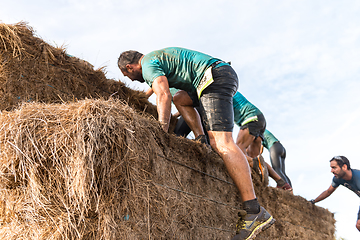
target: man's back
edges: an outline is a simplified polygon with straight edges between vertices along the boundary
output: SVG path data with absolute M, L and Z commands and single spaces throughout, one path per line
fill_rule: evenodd
M 220 60 L 203 53 L 183 48 L 173 47 L 153 51 L 144 56 L 141 62 L 143 76 L 145 80 L 150 86 L 155 79 L 160 76 L 166 76 L 169 83 L 169 87 L 172 87 L 190 92 L 194 92 L 204 74 L 205 70 L 213 63 Z
M 252 117 L 262 114 L 262 112 L 254 105 L 245 98 L 240 92 L 236 92 L 236 93 L 233 98 L 234 117 L 234 121 L 237 125 L 241 126 L 244 121 L 249 118 Z

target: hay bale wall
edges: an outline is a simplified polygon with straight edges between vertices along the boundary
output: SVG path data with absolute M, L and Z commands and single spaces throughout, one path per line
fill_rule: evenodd
M 123 83 L 106 78 L 103 69 L 95 70 L 89 63 L 68 55 L 64 49 L 52 47 L 34 35 L 33 30 L 23 22 L 15 25 L 0 24 L 0 235 L 0 239 L 230 239 L 235 233 L 235 225 L 241 200 L 219 156 L 193 141 L 164 133 L 156 120 L 156 107 L 148 102 L 143 92 L 128 89 Z M 322 208 L 309 204 L 305 199 L 274 188 L 264 186 L 253 171 L 255 191 L 260 202 L 277 220 L 273 227 L 259 235 L 256 239 L 334 239 L 334 215 Z
M 230 239 L 235 233 L 235 225 L 241 200 L 218 155 L 201 145 L 189 140 L 164 133 L 157 121 L 139 115 L 127 105 L 117 100 L 85 100 L 74 103 L 62 104 L 49 104 L 29 103 L 14 111 L 0 114 L 1 131 L 0 136 L 1 160 L 0 173 L 0 213 L 0 238 L 5 239 L 159 239 Z M 312 205 L 302 198 L 274 188 L 263 186 L 254 173 L 255 190 L 260 201 L 277 220 L 274 227 L 259 235 L 258 239 L 332 239 L 334 234 L 334 223 L 333 214 L 321 208 Z

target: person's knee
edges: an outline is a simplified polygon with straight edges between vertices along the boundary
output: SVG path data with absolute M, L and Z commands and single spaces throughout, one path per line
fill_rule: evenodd
M 255 137 L 252 135 L 250 133 L 248 128 L 244 128 L 246 129 L 240 129 L 239 133 L 238 133 L 236 141 L 236 145 L 245 153 L 247 146 L 248 148 L 253 141 L 254 141 Z
M 248 155 L 253 158 L 256 157 L 261 154 L 261 141 L 262 141 L 260 137 L 256 137 L 258 138 L 255 138 L 253 142 L 248 146 L 246 150 Z
M 173 97 L 173 102 L 175 105 L 180 101 L 181 97 L 181 93 L 177 92 Z
M 231 135 L 229 136 L 225 134 L 224 135 L 222 134 L 216 133 L 218 134 L 211 134 L 210 132 L 209 137 L 209 139 L 210 143 L 209 143 L 214 150 L 219 153 L 226 153 L 226 151 L 230 148 L 232 144 L 235 144 L 233 139 Z
M 187 92 L 183 90 L 179 90 L 173 97 L 173 101 L 174 105 L 178 106 L 181 105 L 189 105 L 193 102 L 192 101 L 190 97 Z
M 217 142 L 217 140 L 213 135 L 209 135 L 209 143 L 212 148 L 213 149 L 217 152 L 219 152 L 218 150 L 218 146 L 219 146 Z

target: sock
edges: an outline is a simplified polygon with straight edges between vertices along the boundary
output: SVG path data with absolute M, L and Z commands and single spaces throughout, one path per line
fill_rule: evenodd
M 204 144 L 209 145 L 207 140 L 206 135 L 200 135 L 194 139 L 196 140 L 194 141 L 199 141 Z
M 243 202 L 243 209 L 249 214 L 256 214 L 260 212 L 260 205 L 256 197 L 255 199 L 246 201 Z

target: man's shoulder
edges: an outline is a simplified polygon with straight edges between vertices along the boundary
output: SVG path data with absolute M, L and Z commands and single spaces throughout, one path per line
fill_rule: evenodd
M 332 185 L 335 189 L 336 188 L 340 185 L 344 185 L 345 181 L 344 179 L 338 178 L 336 178 L 335 175 L 332 179 L 331 187 Z
M 337 178 L 334 176 L 333 175 L 332 182 L 337 183 L 339 184 L 341 181 L 341 179 L 339 178 Z
M 352 171 L 353 176 L 359 179 L 360 179 L 360 170 L 356 169 L 351 169 Z

